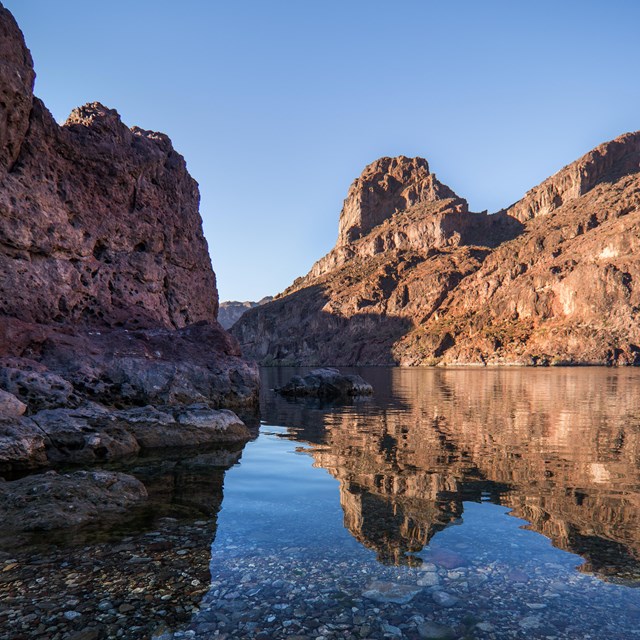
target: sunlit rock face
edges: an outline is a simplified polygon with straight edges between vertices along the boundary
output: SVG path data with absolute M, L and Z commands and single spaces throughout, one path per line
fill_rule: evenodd
M 457 198 L 455 193 L 437 180 L 434 174 L 430 173 L 427 161 L 422 158 L 409 158 L 401 156 L 394 158 L 382 158 L 367 166 L 359 177 L 351 185 L 340 216 L 338 245 L 346 245 L 366 235 L 374 228 L 396 213 L 416 204 Z M 466 210 L 465 204 L 461 200 L 460 209 Z
M 268 305 L 248 312 L 232 329 L 246 353 L 266 364 L 349 365 L 393 364 L 414 365 L 437 364 L 637 364 L 640 360 L 640 332 L 636 316 L 640 305 L 635 285 L 640 277 L 638 230 L 640 223 L 640 133 L 629 133 L 598 147 L 530 191 L 515 205 L 492 215 L 469 212 L 465 201 L 435 179 L 424 158 L 383 158 L 369 165 L 352 185 L 340 217 L 338 241 L 334 249 L 316 263 L 307 276 L 300 278 Z
M 466 202 L 435 178 L 424 159 L 400 157 L 384 158 L 369 165 L 351 186 L 341 214 L 339 238 L 335 248 L 313 266 L 308 275 L 295 281 L 292 286 L 270 303 L 249 311 L 234 325 L 232 333 L 239 339 L 244 353 L 266 364 L 393 364 L 392 346 L 414 326 L 415 318 L 436 310 L 448 292 L 465 277 L 478 269 L 488 250 L 477 244 L 493 244 L 514 233 L 519 223 L 504 216 L 490 217 L 483 213 L 470 213 Z
M 531 522 L 531 528 L 549 537 L 555 546 L 580 555 L 587 561 L 580 569 L 613 579 L 640 576 L 639 494 L 640 478 L 640 401 L 634 391 L 639 379 L 631 372 L 580 370 L 440 370 L 390 371 L 394 404 L 387 409 L 359 404 L 339 410 L 298 403 L 287 404 L 296 437 L 311 442 L 314 461 L 339 480 L 345 526 L 365 545 L 375 550 L 381 562 L 416 565 L 421 561 L 413 555 L 423 549 L 437 532 L 464 517 L 464 500 L 490 499 L 513 509 L 513 514 Z M 303 423 L 316 421 L 316 428 L 297 429 Z

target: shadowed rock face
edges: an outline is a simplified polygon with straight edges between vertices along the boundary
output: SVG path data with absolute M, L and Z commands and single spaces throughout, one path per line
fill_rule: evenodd
M 218 295 L 200 219 L 198 187 L 166 135 L 124 125 L 116 111 L 96 102 L 77 108 L 60 127 L 41 101 L 33 95 L 34 74 L 31 56 L 11 14 L 0 5 L 0 391 L 0 471 L 15 471 L 57 463 L 111 459 L 137 452 L 140 448 L 246 440 L 250 436 L 238 418 L 211 412 L 215 408 L 253 405 L 258 394 L 257 368 L 242 359 L 237 341 L 217 324 Z M 131 438 L 137 427 L 130 421 L 123 431 L 113 432 L 111 410 L 146 406 L 202 405 L 208 417 L 208 429 L 202 429 L 154 417 L 168 414 L 149 407 L 146 436 Z M 38 426 L 38 413 L 49 410 L 61 412 L 77 410 L 93 418 L 89 429 L 68 420 L 73 445 L 59 447 L 60 440 Z
M 30 115 L 33 97 L 33 87 L 35 76 L 31 55 L 25 46 L 19 29 L 10 13 L 0 5 L 0 77 L 2 85 L 0 107 L 0 167 L 5 170 L 11 170 L 18 156 L 29 127 Z
M 167 135 L 124 125 L 116 111 L 94 102 L 74 110 L 62 127 L 57 124 L 42 102 L 33 96 L 34 74 L 31 57 L 12 15 L 0 7 L 0 104 L 0 314 L 36 323 L 67 322 L 113 326 L 130 325 L 176 328 L 200 321 L 215 322 L 218 306 L 215 279 L 201 227 L 198 186 L 188 173 L 183 157 L 175 151 Z
M 426 188 L 434 179 L 423 159 L 385 158 L 369 166 L 351 188 L 340 219 L 340 234 L 335 248 L 271 303 L 249 312 L 233 327 L 245 353 L 267 364 L 344 365 L 389 364 L 554 364 L 558 363 L 633 364 L 640 362 L 640 332 L 636 316 L 640 307 L 635 284 L 640 278 L 640 133 L 629 133 L 600 146 L 542 183 L 510 208 L 492 215 L 469 213 L 466 203 L 446 187 Z
M 96 102 L 75 110 L 61 128 L 39 100 L 34 99 L 30 108 L 29 127 L 10 170 L 0 167 L 0 313 L 36 323 L 66 322 L 115 326 L 161 326 L 177 328 L 198 321 L 216 322 L 217 292 L 198 211 L 199 197 L 197 185 L 189 175 L 183 158 L 175 151 L 166 135 L 124 126 L 116 112 Z

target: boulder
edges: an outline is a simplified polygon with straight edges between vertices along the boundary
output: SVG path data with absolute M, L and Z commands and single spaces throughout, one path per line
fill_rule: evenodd
M 22 402 L 14 395 L 5 391 L 0 388 L 0 417 L 17 417 L 23 415 L 26 410 L 26 405 Z
M 5 473 L 33 469 L 48 465 L 46 446 L 46 437 L 36 424 L 30 418 L 6 418 L 0 417 L 0 473 Z
M 372 386 L 358 375 L 349 375 L 341 374 L 339 370 L 332 368 L 321 368 L 313 371 L 303 377 L 295 375 L 285 386 L 275 389 L 280 395 L 294 397 L 314 397 L 328 399 L 347 398 L 357 396 L 370 395 L 374 392 Z
M 88 403 L 79 408 L 73 409 L 61 408 L 41 411 L 30 418 L 37 425 L 45 438 L 48 464 L 77 463 L 92 463 L 123 458 L 137 454 L 140 449 L 140 445 L 124 420 L 119 420 L 115 413 L 95 403 Z M 168 438 L 167 445 L 172 441 Z
M 122 514 L 128 509 L 145 501 L 148 494 L 143 484 L 132 476 L 122 473 L 103 471 L 81 471 L 65 474 L 50 471 L 43 474 L 34 475 L 10 482 L 0 481 L 0 518 L 3 524 L 3 533 L 43 531 L 81 526 L 112 518 Z
M 173 408 L 173 414 L 170 407 L 167 411 L 160 411 L 152 407 L 147 407 L 118 412 L 116 416 L 125 423 L 141 449 L 154 449 L 167 447 L 170 442 L 172 447 L 193 447 L 206 445 L 243 443 L 250 439 L 251 433 L 234 412 L 227 410 L 213 410 L 203 403 L 189 406 Z

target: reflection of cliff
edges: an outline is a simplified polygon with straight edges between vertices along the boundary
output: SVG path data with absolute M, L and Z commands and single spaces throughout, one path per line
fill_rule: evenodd
M 469 457 L 485 478 L 511 486 L 501 501 L 514 509 L 514 513 L 532 523 L 531 528 L 549 537 L 557 547 L 583 555 L 588 562 L 584 569 L 612 575 L 624 573 L 632 566 L 635 573 L 640 573 L 640 399 L 637 393 L 640 377 L 635 371 L 618 373 L 611 370 L 562 370 L 549 371 L 501 371 L 491 375 L 477 371 L 442 372 L 438 377 L 443 392 L 450 398 L 441 423 L 442 429 L 459 450 Z
M 317 415 L 326 428 L 324 443 L 311 451 L 318 465 L 328 469 L 340 482 L 345 524 L 357 539 L 377 551 L 381 561 L 407 562 L 406 553 L 419 551 L 436 532 L 461 515 L 463 500 L 478 500 L 483 492 L 495 495 L 493 499 L 513 508 L 514 514 L 531 522 L 531 528 L 549 537 L 556 546 L 581 555 L 588 561 L 583 568 L 604 575 L 640 574 L 640 396 L 637 392 L 640 376 L 637 372 L 595 369 L 427 370 L 388 370 L 386 383 L 379 382 L 376 397 L 385 396 L 385 385 L 399 403 L 333 410 Z

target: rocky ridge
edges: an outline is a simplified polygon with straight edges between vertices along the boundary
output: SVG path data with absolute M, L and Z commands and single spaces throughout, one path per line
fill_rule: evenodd
M 199 211 L 198 185 L 188 172 L 185 161 L 165 134 L 125 125 L 117 112 L 95 101 L 74 110 L 63 125 L 58 125 L 41 100 L 32 94 L 35 77 L 31 55 L 13 16 L 0 4 L 0 353 L 0 473 L 7 475 L 59 464 L 87 464 L 115 460 L 147 449 L 247 441 L 251 434 L 229 407 L 252 407 L 257 400 L 258 374 L 255 366 L 242 359 L 238 343 L 217 322 L 218 296 Z M 91 474 L 79 474 L 72 481 L 86 488 L 86 498 L 92 499 Z M 64 476 L 52 474 L 46 486 L 61 485 L 49 494 L 64 495 Z M 15 484 L 2 485 L 5 494 Z
M 627 134 L 601 145 L 547 180 L 511 207 L 491 215 L 469 212 L 466 201 L 437 181 L 422 158 L 384 158 L 368 166 L 351 187 L 340 217 L 338 242 L 333 250 L 271 303 L 249 312 L 232 328 L 246 354 L 266 364 L 342 365 L 525 364 L 634 364 L 640 360 L 635 283 L 640 277 L 637 240 L 640 223 L 640 132 Z

